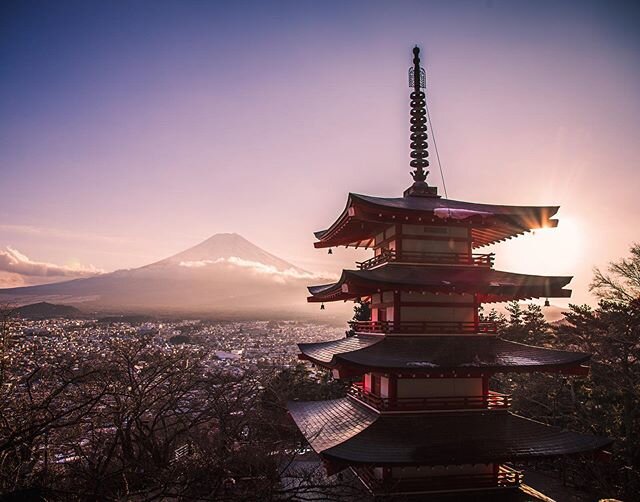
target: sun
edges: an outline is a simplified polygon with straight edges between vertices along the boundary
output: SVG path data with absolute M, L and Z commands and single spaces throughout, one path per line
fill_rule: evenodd
M 557 228 L 543 228 L 532 231 L 516 239 L 494 246 L 496 252 L 496 269 L 517 269 L 517 272 L 544 275 L 572 275 L 583 258 L 584 245 L 580 222 L 577 218 L 570 217 L 561 217 Z

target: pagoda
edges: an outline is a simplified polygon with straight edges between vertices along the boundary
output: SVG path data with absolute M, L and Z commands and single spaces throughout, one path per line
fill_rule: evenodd
M 370 303 L 371 320 L 351 323 L 351 336 L 328 342 L 299 344 L 300 358 L 333 372 L 334 377 L 353 381 L 347 396 L 337 400 L 289 403 L 289 412 L 313 449 L 320 455 L 330 475 L 349 467 L 374 495 L 418 495 L 496 490 L 513 491 L 520 487 L 524 475 L 509 465 L 538 459 L 599 451 L 612 442 L 608 439 L 563 430 L 510 413 L 510 396 L 490 391 L 489 380 L 494 373 L 521 372 L 550 372 L 568 375 L 587 375 L 590 355 L 525 345 L 499 338 L 495 323 L 479 319 L 479 307 L 487 303 L 571 296 L 566 287 L 572 277 L 528 275 L 494 270 L 494 254 L 476 254 L 478 248 L 518 236 L 535 228 L 557 227 L 557 206 L 512 206 L 470 203 L 443 198 L 426 182 L 429 163 L 424 69 L 420 67 L 419 50 L 416 46 L 410 72 L 412 185 L 398 198 L 383 198 L 349 193 L 345 209 L 328 229 L 316 233 L 315 248 L 349 246 L 373 249 L 373 256 L 352 270 L 344 270 L 336 283 L 310 287 L 309 302 L 358 301 Z

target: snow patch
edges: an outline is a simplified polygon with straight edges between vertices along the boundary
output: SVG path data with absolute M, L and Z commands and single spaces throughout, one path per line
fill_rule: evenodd
M 212 265 L 221 264 L 228 264 L 248 269 L 259 274 L 272 276 L 277 280 L 283 281 L 287 278 L 294 279 L 315 279 L 326 278 L 328 276 L 299 270 L 292 268 L 281 270 L 272 265 L 267 265 L 260 262 L 243 259 L 235 256 L 225 258 L 220 258 L 213 260 L 181 261 L 178 266 L 190 268 L 200 268 Z

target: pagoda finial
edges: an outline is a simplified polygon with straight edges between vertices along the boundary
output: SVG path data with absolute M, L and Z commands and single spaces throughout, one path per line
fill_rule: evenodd
M 426 182 L 426 178 L 429 173 L 426 169 L 429 165 L 428 157 L 426 103 L 426 97 L 423 91 L 426 87 L 426 72 L 420 65 L 420 48 L 416 46 L 413 49 L 413 61 L 414 65 L 409 71 L 409 84 L 413 89 L 410 95 L 411 101 L 411 121 L 410 134 L 411 159 L 410 166 L 416 169 L 410 173 L 415 183 L 405 191 L 404 196 L 437 196 L 437 187 L 430 187 Z

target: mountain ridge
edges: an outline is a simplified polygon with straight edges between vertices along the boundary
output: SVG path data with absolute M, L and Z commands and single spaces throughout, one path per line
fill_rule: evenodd
M 308 311 L 306 287 L 308 282 L 322 279 L 264 250 L 236 233 L 214 234 L 214 235 L 194 246 L 161 260 L 136 268 L 119 270 L 86 278 L 34 286 L 0 289 L 0 300 L 23 304 L 44 301 L 68 304 L 98 311 L 164 311 L 219 312 L 232 313 L 300 310 Z
M 262 249 L 237 233 L 217 233 L 196 245 L 163 259 L 145 266 L 150 267 L 167 264 L 212 261 L 236 257 L 272 266 L 282 271 L 291 269 L 306 273 L 310 273 Z

